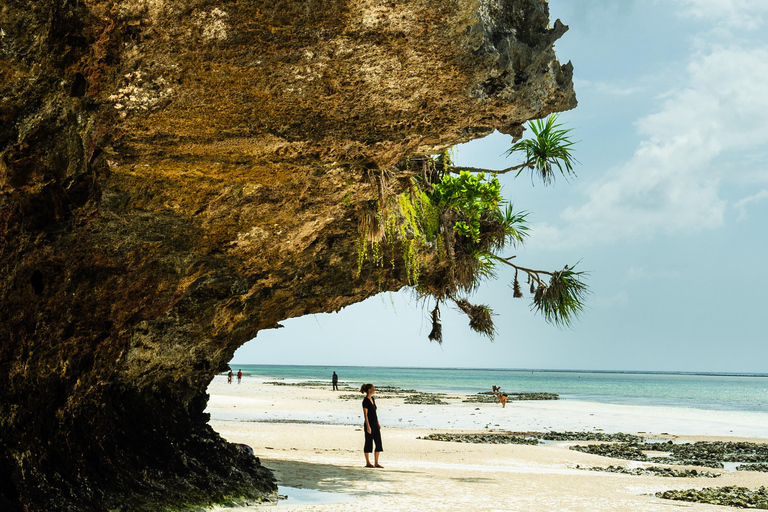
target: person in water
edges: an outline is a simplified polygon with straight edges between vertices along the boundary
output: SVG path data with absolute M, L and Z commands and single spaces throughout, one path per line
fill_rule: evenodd
M 375 392 L 375 388 L 371 383 L 362 385 L 360 392 L 366 395 L 362 402 L 364 421 L 365 442 L 364 447 L 364 453 L 367 467 L 383 468 L 379 463 L 379 455 L 382 450 L 381 431 L 381 426 L 378 420 L 377 413 L 377 407 L 373 396 Z M 370 454 L 374 450 L 374 463 L 370 463 Z M 375 451 L 373 448 L 375 442 Z

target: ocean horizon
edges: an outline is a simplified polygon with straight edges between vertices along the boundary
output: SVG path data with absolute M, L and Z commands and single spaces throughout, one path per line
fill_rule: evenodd
M 270 365 L 229 363 L 234 371 L 242 370 L 244 375 L 269 380 L 308 381 L 330 381 L 332 372 L 337 371 L 340 382 L 355 388 L 368 381 L 378 386 L 394 386 L 417 391 L 473 394 L 490 390 L 493 385 L 499 386 L 507 393 L 524 393 L 541 392 L 558 394 L 560 399 L 626 405 L 677 407 L 721 411 L 739 411 L 768 412 L 768 374 L 748 373 L 648 371 L 469 368 L 302 365 Z

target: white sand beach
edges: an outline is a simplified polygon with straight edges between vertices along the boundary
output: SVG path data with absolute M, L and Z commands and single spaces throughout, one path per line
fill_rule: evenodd
M 659 499 L 653 493 L 671 489 L 735 486 L 754 488 L 768 485 L 768 473 L 709 469 L 723 475 L 718 478 L 680 478 L 628 475 L 584 470 L 577 467 L 610 466 L 643 467 L 651 464 L 597 456 L 568 449 L 574 442 L 556 442 L 538 446 L 473 444 L 423 440 L 418 438 L 433 432 L 545 431 L 590 431 L 640 433 L 648 437 L 683 441 L 706 440 L 729 440 L 768 442 L 768 414 L 602 404 L 564 400 L 520 402 L 510 401 L 504 409 L 498 404 L 462 403 L 463 396 L 449 394 L 448 405 L 408 405 L 399 397 L 377 396 L 383 439 L 382 469 L 364 469 L 361 396 L 347 400 L 338 398 L 354 392 L 291 386 L 276 386 L 248 376 L 240 383 L 227 384 L 225 377 L 217 377 L 209 388 L 211 424 L 226 440 L 250 445 L 264 465 L 274 470 L 281 493 L 296 496 L 277 505 L 283 510 L 320 511 L 434 511 L 601 511 L 742 510 L 730 507 Z M 291 488 L 325 491 L 305 498 Z M 269 505 L 228 510 L 268 509 Z

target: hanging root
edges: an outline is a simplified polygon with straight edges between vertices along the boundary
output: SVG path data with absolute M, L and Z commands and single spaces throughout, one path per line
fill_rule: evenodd
M 457 306 L 470 318 L 470 328 L 479 333 L 486 334 L 492 341 L 496 334 L 494 324 L 492 318 L 492 310 L 484 305 L 474 305 L 463 299 L 453 300 Z
M 360 215 L 358 230 L 364 236 L 368 242 L 378 242 L 384 238 L 384 231 L 379 213 L 380 212 L 368 209 L 364 209 Z
M 442 342 L 442 326 L 439 319 L 440 314 L 439 307 L 439 301 L 435 306 L 431 313 L 432 329 L 428 336 L 430 341 L 437 341 L 440 345 Z
M 513 284 L 513 297 L 516 298 L 522 298 L 523 296 L 520 285 L 518 279 L 518 272 L 516 268 Z

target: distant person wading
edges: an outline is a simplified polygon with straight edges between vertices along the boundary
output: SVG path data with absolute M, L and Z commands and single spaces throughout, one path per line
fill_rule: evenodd
M 375 389 L 372 384 L 365 384 L 361 387 L 360 392 L 366 395 L 362 403 L 364 419 L 364 427 L 365 437 L 364 452 L 366 463 L 366 467 L 371 467 L 381 468 L 384 466 L 379 465 L 379 455 L 382 450 L 381 431 L 381 426 L 378 420 L 377 413 L 377 407 L 373 396 Z M 375 442 L 374 464 L 370 463 L 370 453 L 374 450 L 372 449 Z

